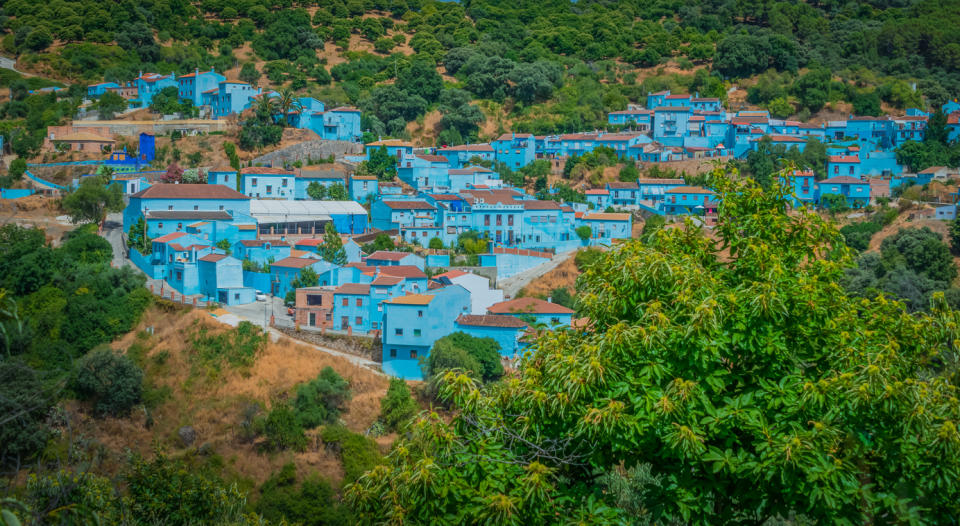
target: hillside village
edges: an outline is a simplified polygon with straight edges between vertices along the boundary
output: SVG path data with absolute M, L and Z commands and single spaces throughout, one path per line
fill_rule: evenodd
M 108 526 L 344 526 L 386 524 L 594 525 L 709 524 L 955 524 L 960 513 L 960 7 L 956 0 L 721 1 L 282 0 L 6 0 L 0 3 L 0 526 L 97 525 Z
M 519 357 L 537 327 L 560 328 L 576 323 L 571 308 L 538 298 L 506 298 L 498 283 L 586 247 L 609 247 L 635 236 L 634 222 L 658 215 L 677 222 L 688 216 L 707 228 L 715 224 L 719 203 L 712 188 L 687 184 L 683 177 L 639 177 L 561 193 L 556 186 L 535 195 L 504 180 L 498 171 L 518 172 L 546 160 L 552 173 L 562 173 L 569 160 L 607 151 L 620 162 L 647 169 L 685 160 L 744 159 L 762 147 L 802 153 L 811 141 L 826 145 L 826 165 L 793 170 L 784 178 L 795 206 L 861 208 L 889 199 L 894 189 L 955 178 L 955 170 L 937 166 L 912 174 L 896 161 L 894 149 L 908 141 L 922 141 L 930 114 L 913 108 L 900 117 L 856 117 L 817 125 L 771 118 L 768 111 L 744 110 L 728 113 L 719 99 L 667 92 L 648 93 L 645 107 L 633 106 L 607 115 L 611 130 L 540 136 L 510 132 L 488 143 L 424 148 L 400 139 L 371 139 L 360 130 L 361 112 L 345 106 L 327 110 L 321 101 L 261 90 L 211 71 L 196 71 L 181 76 L 141 73 L 132 84 L 102 83 L 86 87 L 91 102 L 109 92 L 122 96 L 132 108 L 146 108 L 166 88 L 174 88 L 181 102 L 199 108 L 199 122 L 233 118 L 264 100 L 283 98 L 277 117 L 324 140 L 356 144 L 361 154 L 342 153 L 323 165 L 272 161 L 269 166 L 217 166 L 199 170 L 199 182 L 170 181 L 165 172 L 148 170 L 155 159 L 155 135 L 140 131 L 135 150 L 109 153 L 116 141 L 108 128 L 65 126 L 50 130 L 46 142 L 57 151 L 79 151 L 95 159 L 72 163 L 109 176 L 109 184 L 120 186 L 125 197 L 121 233 L 123 257 L 148 276 L 152 293 L 197 306 L 271 303 L 271 324 L 333 335 L 361 336 L 376 341 L 382 349 L 377 359 L 388 374 L 407 379 L 422 379 L 421 367 L 435 341 L 454 332 L 495 338 L 505 362 Z M 5 190 L 5 197 L 70 190 L 26 172 L 34 188 Z M 960 104 L 952 100 L 942 107 L 950 140 L 960 135 Z M 936 219 L 956 218 L 956 204 L 943 204 L 934 210 Z M 387 166 L 386 173 L 371 174 L 368 165 Z

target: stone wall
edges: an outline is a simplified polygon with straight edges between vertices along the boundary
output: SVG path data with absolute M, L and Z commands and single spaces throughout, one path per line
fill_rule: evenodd
M 308 342 L 313 344 L 362 357 L 379 363 L 382 359 L 382 344 L 379 339 L 362 336 L 354 336 L 338 334 L 329 331 L 322 333 L 312 328 L 295 328 L 274 324 L 274 328 L 293 338 Z
M 345 141 L 317 140 L 309 140 L 278 150 L 277 150 L 253 159 L 253 165 L 270 166 L 281 166 L 285 164 L 291 164 L 297 161 L 302 161 L 305 166 L 309 158 L 315 160 L 328 158 L 332 154 L 339 159 L 346 155 L 362 154 L 363 148 L 361 144 Z

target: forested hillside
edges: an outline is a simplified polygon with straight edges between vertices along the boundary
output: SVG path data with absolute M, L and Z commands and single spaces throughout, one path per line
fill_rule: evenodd
M 19 55 L 21 67 L 79 82 L 130 81 L 139 71 L 180 72 L 213 67 L 249 81 L 289 87 L 330 101 L 357 104 L 365 111 L 364 128 L 379 134 L 403 135 L 406 124 L 437 108 L 442 114 L 443 143 L 458 143 L 476 135 L 486 119 L 496 120 L 483 128 L 490 135 L 512 125 L 511 129 L 541 133 L 580 130 L 604 125 L 604 113 L 643 99 L 647 91 L 669 88 L 725 98 L 729 85 L 753 86 L 747 100 L 783 116 L 816 114 L 827 103 L 844 101 L 868 114 L 881 111 L 881 102 L 892 108 L 940 103 L 960 90 L 960 5 L 949 0 L 832 2 L 718 1 L 474 1 L 459 3 L 389 1 L 265 2 L 256 0 L 119 2 L 10 0 L 2 6 L 3 50 Z

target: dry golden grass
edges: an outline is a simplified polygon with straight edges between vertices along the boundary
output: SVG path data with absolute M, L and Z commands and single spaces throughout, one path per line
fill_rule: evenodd
M 148 377 L 156 387 L 167 386 L 171 395 L 152 411 L 152 425 L 148 427 L 146 414 L 142 411 L 125 418 L 93 419 L 80 404 L 71 404 L 70 409 L 78 426 L 113 453 L 113 464 L 119 468 L 121 453 L 128 449 L 150 457 L 157 443 L 173 454 L 186 451 L 177 436 L 179 427 L 189 425 L 196 429 L 197 439 L 192 448 L 203 445 L 224 459 L 229 474 L 260 484 L 286 463 L 294 462 L 300 470 L 315 470 L 337 484 L 343 477 L 339 459 L 319 446 L 316 431 L 306 433 L 310 439 L 308 449 L 302 453 L 286 452 L 269 455 L 258 453 L 254 444 L 242 442 L 237 434 L 246 408 L 255 402 L 268 408 L 272 400 L 292 397 L 294 385 L 315 378 L 324 367 L 330 366 L 350 382 L 353 397 L 341 419 L 354 432 L 364 432 L 379 416 L 379 400 L 385 395 L 388 384 L 387 378 L 311 347 L 285 339 L 268 343 L 250 369 L 232 369 L 227 366 L 218 374 L 194 370 L 188 357 L 190 336 L 197 327 L 205 327 L 211 336 L 231 329 L 203 311 L 185 311 L 165 312 L 153 306 L 146 314 L 139 328 L 115 342 L 113 348 L 125 350 L 138 343 L 147 346 L 145 360 Z M 144 340 L 136 335 L 148 326 L 154 327 L 154 335 Z M 395 437 L 387 436 L 377 442 L 386 450 Z

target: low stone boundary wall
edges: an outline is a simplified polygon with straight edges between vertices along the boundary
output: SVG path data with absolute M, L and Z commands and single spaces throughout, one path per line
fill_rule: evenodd
M 382 345 L 381 340 L 369 337 L 335 334 L 329 331 L 324 333 L 312 329 L 308 330 L 303 328 L 286 327 L 274 324 L 275 329 L 295 339 L 368 359 L 379 363 L 382 359 Z

